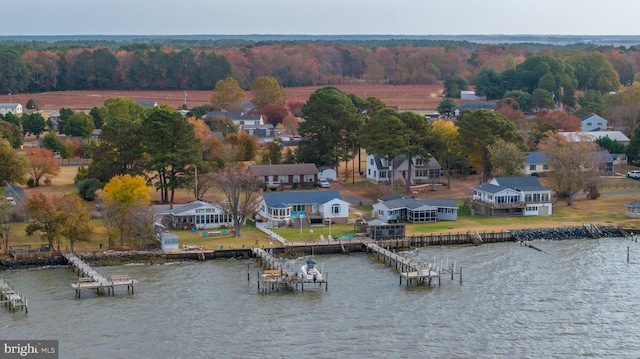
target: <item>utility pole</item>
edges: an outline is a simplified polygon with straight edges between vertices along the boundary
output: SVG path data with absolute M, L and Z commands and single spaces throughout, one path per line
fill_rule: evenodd
M 195 199 L 198 200 L 198 178 L 197 165 L 194 165 L 195 171 Z

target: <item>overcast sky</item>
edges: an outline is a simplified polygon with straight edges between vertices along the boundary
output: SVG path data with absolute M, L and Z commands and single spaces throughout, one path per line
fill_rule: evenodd
M 370 34 L 383 35 L 478 34 L 551 34 L 592 35 L 640 35 L 640 27 L 637 23 L 640 0 L 537 0 L 533 1 L 511 0 L 240 0 L 111 0 L 104 1 L 86 0 L 4 0 L 2 6 L 3 19 L 0 25 L 0 35 L 174 35 L 197 34 L 265 34 L 346 35 Z

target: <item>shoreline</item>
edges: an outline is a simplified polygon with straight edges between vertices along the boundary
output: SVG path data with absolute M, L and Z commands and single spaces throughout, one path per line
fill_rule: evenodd
M 140 250 L 118 251 L 111 250 L 94 252 L 76 252 L 75 254 L 91 265 L 102 266 L 133 264 L 161 264 L 178 262 L 236 258 L 249 259 L 253 257 L 251 247 L 240 249 L 222 249 L 198 251 L 190 251 L 164 252 L 160 250 Z M 608 226 L 585 225 L 581 226 L 558 228 L 539 228 L 515 230 L 508 231 L 510 236 L 486 243 L 509 242 L 525 242 L 547 240 L 593 239 L 605 237 L 610 238 L 623 238 L 636 234 L 631 230 L 626 230 L 620 227 Z M 358 252 L 365 252 L 362 242 L 316 243 L 297 244 L 275 247 L 270 247 L 275 254 L 282 256 L 306 255 L 313 252 L 318 255 L 327 254 L 336 254 Z M 0 260 L 0 270 L 12 270 L 51 266 L 66 266 L 67 262 L 61 254 L 46 258 L 27 258 Z M 377 241 L 382 246 L 394 249 L 404 249 L 414 247 L 423 247 L 435 245 L 473 245 L 473 241 L 463 242 L 448 242 L 440 240 L 433 242 L 425 242 L 420 239 L 426 236 L 413 236 L 402 239 L 394 239 Z M 411 245 L 417 243 L 421 246 Z

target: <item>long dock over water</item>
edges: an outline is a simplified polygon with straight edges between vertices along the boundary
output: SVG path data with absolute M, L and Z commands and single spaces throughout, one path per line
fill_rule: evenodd
M 71 285 L 76 291 L 76 297 L 81 298 L 81 289 L 93 289 L 99 294 L 109 293 L 114 296 L 116 286 L 127 286 L 127 293 L 134 294 L 134 284 L 138 282 L 132 279 L 127 275 L 112 275 L 108 278 L 104 276 L 82 260 L 72 253 L 62 253 L 71 268 L 72 266 L 79 276 L 76 283 L 72 283 Z
M 24 295 L 19 292 L 9 283 L 3 278 L 0 278 L 0 302 L 5 304 L 5 307 L 9 307 L 7 308 L 14 313 L 15 313 L 17 309 L 24 310 L 25 314 L 28 313 L 28 307 L 27 300 Z
M 396 270 L 400 271 L 400 286 L 404 277 L 407 286 L 414 282 L 417 284 L 427 282 L 430 286 L 433 280 L 438 279 L 438 285 L 440 285 L 441 275 L 450 275 L 452 280 L 454 279 L 454 274 L 459 274 L 460 283 L 462 283 L 462 267 L 460 267 L 458 272 L 455 272 L 455 265 L 452 263 L 450 268 L 436 267 L 435 264 L 428 263 L 426 264 L 418 263 L 388 250 L 381 247 L 373 243 L 365 244 L 366 251 L 372 253 L 379 260 L 388 265 Z

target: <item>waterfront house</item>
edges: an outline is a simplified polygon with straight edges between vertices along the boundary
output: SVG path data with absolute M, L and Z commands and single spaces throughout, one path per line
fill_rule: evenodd
M 406 178 L 410 159 L 411 161 L 411 185 L 430 183 L 438 183 L 442 172 L 442 168 L 436 159 L 431 157 L 426 160 L 420 156 L 413 156 L 409 159 L 407 155 L 401 155 L 397 156 L 391 161 L 388 156 L 373 154 L 368 154 L 367 159 L 366 177 L 370 182 L 377 183 L 390 183 L 393 175 L 393 182 L 398 181 L 403 182 Z
M 184 204 L 180 204 L 158 205 L 153 207 L 158 218 L 157 222 L 162 223 L 170 223 L 172 228 L 181 229 L 209 229 L 218 228 L 223 226 L 228 227 L 234 227 L 233 217 L 228 214 L 219 206 L 211 202 L 201 200 L 197 200 Z M 161 220 L 164 218 L 168 219 L 165 221 Z
M 317 190 L 313 191 L 267 192 L 262 194 L 259 200 L 258 213 L 259 218 L 271 228 L 291 226 L 298 227 L 308 227 L 313 224 L 324 224 L 328 223 L 339 224 L 348 224 L 349 208 L 350 204 L 342 199 L 339 192 L 335 190 Z
M 268 188 L 273 189 L 291 189 L 295 187 L 312 186 L 316 184 L 319 172 L 315 164 L 303 163 L 299 164 L 285 164 L 263 165 L 253 165 L 249 166 L 249 171 L 257 178 L 265 183 Z
M 373 213 L 375 218 L 384 222 L 408 222 L 412 223 L 433 222 L 441 220 L 457 220 L 457 211 L 459 207 L 455 200 L 445 199 L 418 198 L 401 195 L 393 195 L 379 200 L 373 206 Z
M 489 216 L 544 216 L 552 214 L 552 200 L 551 191 L 541 185 L 537 177 L 525 176 L 520 177 L 499 177 L 495 178 L 489 182 L 483 183 L 475 187 L 473 191 L 473 198 L 471 202 L 472 214 L 476 213 Z

